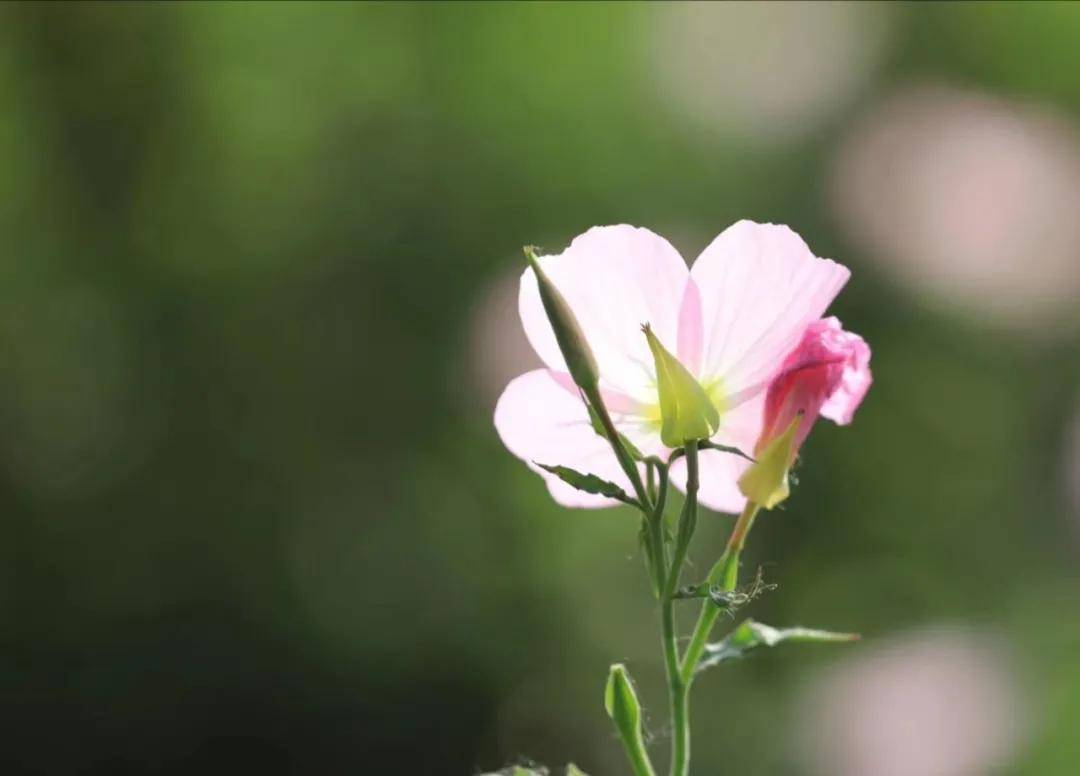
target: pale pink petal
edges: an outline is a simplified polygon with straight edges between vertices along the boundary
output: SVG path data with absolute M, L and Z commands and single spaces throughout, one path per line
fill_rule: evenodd
M 703 331 L 702 326 L 702 313 L 700 291 L 692 278 L 687 281 L 681 303 L 678 327 L 677 357 L 692 375 L 698 376 L 701 365 Z
M 746 502 L 737 485 L 738 479 L 751 462 L 735 454 L 712 450 L 704 450 L 699 453 L 699 486 L 698 499 L 701 504 L 716 511 L 734 513 L 741 511 Z M 720 432 L 713 438 L 713 442 L 737 448 L 752 456 L 754 446 L 763 424 L 764 393 L 759 393 L 725 414 Z M 679 459 L 671 468 L 671 482 L 680 490 L 685 492 L 686 470 L 684 459 Z
M 579 491 L 539 468 L 536 463 L 566 466 L 617 483 L 629 494 L 633 493 L 631 486 L 621 470 L 607 441 L 593 431 L 585 406 L 577 395 L 561 385 L 553 372 L 542 369 L 529 372 L 512 380 L 504 391 L 495 408 L 494 423 L 501 439 L 508 449 L 543 477 L 553 498 L 563 506 L 593 508 L 618 505 L 617 501 Z
M 704 380 L 719 379 L 724 392 L 741 400 L 761 390 L 779 369 L 786 355 L 797 345 L 808 324 L 819 318 L 851 275 L 847 268 L 830 260 L 816 258 L 802 239 L 786 226 L 740 221 L 721 233 L 694 263 L 691 274 L 701 293 L 704 338 L 701 374 Z
M 701 505 L 716 511 L 728 513 L 739 513 L 747 501 L 738 488 L 737 480 L 750 463 L 735 455 L 713 450 L 704 450 L 699 453 L 699 482 L 698 500 Z M 671 481 L 680 491 L 685 491 L 686 472 L 685 461 L 681 458 L 671 468 Z
M 540 264 L 573 310 L 598 362 L 603 384 L 640 400 L 655 402 L 653 360 L 640 326 L 648 322 L 663 343 L 677 343 L 679 312 L 689 271 L 680 255 L 665 239 L 645 229 L 621 225 L 593 228 L 575 239 L 561 255 L 539 257 Z M 526 269 L 521 280 L 519 308 L 526 335 L 539 356 L 552 370 L 567 371 L 541 303 L 534 273 Z

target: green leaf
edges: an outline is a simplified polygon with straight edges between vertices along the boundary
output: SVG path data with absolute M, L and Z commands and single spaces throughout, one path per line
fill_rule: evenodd
M 762 646 L 772 647 L 786 641 L 799 642 L 826 643 L 851 642 L 860 639 L 859 634 L 834 632 L 798 627 L 779 629 L 758 622 L 752 619 L 747 619 L 738 626 L 720 642 L 706 645 L 705 656 L 698 665 L 697 670 L 704 670 L 726 660 L 741 658 L 751 651 Z
M 702 440 L 699 444 L 700 449 L 708 449 L 733 454 L 743 458 L 748 461 L 754 462 L 754 458 L 738 448 L 720 444 L 707 440 Z
M 565 466 L 549 465 L 535 462 L 537 466 L 557 476 L 563 481 L 581 491 L 618 500 L 624 503 L 637 506 L 637 501 L 627 495 L 623 489 L 615 484 L 591 474 L 586 474 Z

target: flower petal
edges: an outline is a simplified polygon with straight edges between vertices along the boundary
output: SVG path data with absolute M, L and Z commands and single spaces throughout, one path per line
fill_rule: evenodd
M 698 500 L 701 505 L 716 511 L 728 513 L 738 513 L 743 509 L 746 500 L 737 485 L 738 479 L 750 464 L 747 460 L 733 454 L 712 450 L 704 450 L 699 453 L 699 483 Z M 670 476 L 672 484 L 685 493 L 686 472 L 685 459 L 679 459 L 672 467 Z
M 678 329 L 677 357 L 690 373 L 700 378 L 702 339 L 702 317 L 700 291 L 692 278 L 686 282 L 680 310 Z
M 707 449 L 699 452 L 699 486 L 698 499 L 701 504 L 716 511 L 734 513 L 740 512 L 745 504 L 745 499 L 738 486 L 738 479 L 751 464 L 748 460 L 732 453 Z M 716 443 L 737 448 L 750 455 L 763 424 L 764 393 L 761 392 L 724 414 L 721 429 L 713 439 Z M 671 483 L 685 493 L 686 475 L 685 459 L 681 458 L 671 468 Z
M 595 432 L 590 423 L 586 407 L 578 395 L 562 385 L 568 378 L 545 369 L 530 371 L 512 380 L 504 391 L 495 408 L 494 423 L 502 441 L 512 453 L 523 460 L 545 480 L 553 498 L 563 506 L 591 508 L 616 506 L 618 501 L 580 491 L 540 468 L 535 464 L 561 465 L 614 482 L 632 495 L 632 487 L 619 466 L 607 441 Z
M 540 264 L 571 307 L 599 364 L 603 385 L 615 388 L 641 401 L 655 401 L 651 354 L 639 327 L 648 322 L 662 342 L 676 343 L 680 308 L 689 272 L 682 257 L 666 240 L 648 230 L 624 225 L 593 228 L 580 236 L 560 255 L 539 257 Z M 565 364 L 542 306 L 534 274 L 528 269 L 522 276 L 519 301 L 520 314 L 527 337 L 542 360 L 553 370 L 566 371 Z
M 786 355 L 797 345 L 808 324 L 819 318 L 851 275 L 847 268 L 835 262 L 815 257 L 802 239 L 786 226 L 740 221 L 723 232 L 705 249 L 692 267 L 692 276 L 701 293 L 704 336 L 701 373 L 704 379 L 721 379 L 723 391 L 737 402 L 761 389 L 780 367 Z
M 848 355 L 844 365 L 843 374 L 839 385 L 821 407 L 820 414 L 840 425 L 846 425 L 851 422 L 856 411 L 872 384 L 872 375 L 869 364 L 871 353 L 870 347 L 859 335 L 841 330 L 839 322 L 834 318 L 828 318 L 824 323 L 835 327 Z

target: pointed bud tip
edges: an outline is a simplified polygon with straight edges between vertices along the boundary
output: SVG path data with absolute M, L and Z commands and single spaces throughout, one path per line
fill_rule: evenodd
M 771 440 L 757 456 L 756 460 L 739 478 L 738 487 L 747 499 L 765 508 L 771 510 L 790 496 L 789 471 L 795 456 L 795 437 L 801 417 L 796 416 L 781 435 Z
M 720 420 L 719 411 L 698 381 L 672 353 L 666 349 L 652 330 L 648 322 L 641 326 L 654 359 L 661 420 L 661 441 L 668 447 L 679 447 L 689 441 L 709 439 L 718 429 Z

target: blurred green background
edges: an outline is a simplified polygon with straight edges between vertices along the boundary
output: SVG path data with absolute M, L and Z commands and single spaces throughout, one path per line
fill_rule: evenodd
M 592 224 L 630 222 L 666 235 L 689 260 L 738 218 L 786 223 L 855 273 L 834 311 L 873 345 L 876 383 L 850 429 L 821 423 L 804 450 L 801 484 L 786 509 L 759 520 L 747 558 L 780 586 L 752 610 L 767 623 L 862 630 L 857 647 L 792 647 L 714 670 L 695 686 L 695 773 L 957 776 L 988 773 L 1072 776 L 1080 767 L 1080 272 L 1080 7 L 1073 4 L 846 5 L 448 4 L 22 4 L 0 7 L 0 691 L 3 773 L 289 773 L 472 774 L 527 757 L 554 765 L 574 760 L 593 776 L 626 772 L 600 701 L 608 663 L 626 660 L 640 685 L 658 763 L 668 749 L 657 625 L 629 510 L 564 511 L 496 439 L 490 415 L 503 384 L 534 363 L 516 320 L 514 292 L 525 242 L 556 252 Z M 701 570 L 718 554 L 731 518 L 706 514 L 692 556 Z

